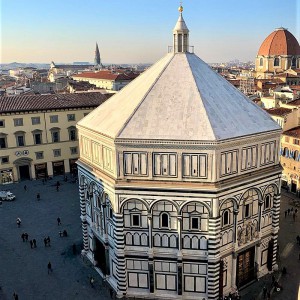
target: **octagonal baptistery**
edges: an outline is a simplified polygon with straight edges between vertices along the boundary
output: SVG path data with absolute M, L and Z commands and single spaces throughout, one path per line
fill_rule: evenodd
M 280 184 L 281 171 L 278 154 L 281 129 L 270 116 L 214 71 L 196 55 L 189 52 L 189 32 L 183 18 L 181 9 L 178 21 L 173 31 L 173 52 L 166 55 L 136 79 L 79 122 L 80 158 L 78 162 L 84 253 L 93 263 L 100 275 L 105 277 L 120 299 L 124 295 L 157 299 L 214 299 L 248 283 L 273 269 L 276 263 L 277 239 L 279 226 Z
M 289 69 L 300 69 L 300 48 L 299 44 L 297 40 L 292 33 L 289 32 L 286 28 L 280 27 L 271 33 L 263 42 L 260 47 L 257 55 L 255 64 L 256 76 L 258 78 L 263 78 L 261 79 L 269 78 L 273 75 L 277 73 L 281 73 L 286 71 Z

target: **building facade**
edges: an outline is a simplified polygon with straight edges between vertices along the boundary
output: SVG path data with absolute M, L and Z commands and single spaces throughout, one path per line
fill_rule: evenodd
M 194 54 L 189 52 L 189 31 L 182 16 L 182 7 L 179 8 L 180 14 L 173 32 L 173 50 L 156 63 L 129 85 L 78 123 L 80 154 L 78 165 L 80 201 L 84 248 L 83 253 L 91 260 L 99 274 L 107 280 L 119 298 L 124 296 L 163 299 L 215 299 L 247 284 L 276 268 L 277 241 L 279 226 L 281 168 L 279 162 L 279 153 L 281 128 L 275 121 Z
M 0 104 L 0 184 L 4 184 L 25 179 L 36 179 L 71 173 L 76 174 L 77 167 L 75 163 L 79 155 L 78 143 L 76 123 L 95 108 L 106 100 L 108 96 L 98 93 L 90 93 L 86 94 L 64 94 L 33 96 L 0 97 Z

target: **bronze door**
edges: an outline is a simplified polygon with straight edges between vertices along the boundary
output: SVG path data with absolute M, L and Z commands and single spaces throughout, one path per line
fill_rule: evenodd
M 240 287 L 248 283 L 254 279 L 255 279 L 255 265 L 254 261 L 255 251 L 255 247 L 253 247 L 239 254 L 237 260 L 237 286 Z

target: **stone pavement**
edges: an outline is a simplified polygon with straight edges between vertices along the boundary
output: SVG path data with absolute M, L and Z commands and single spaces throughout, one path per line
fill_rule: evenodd
M 108 287 L 104 286 L 97 275 L 88 262 L 82 260 L 80 254 L 82 237 L 78 190 L 78 185 L 70 182 L 63 182 L 62 177 L 58 177 L 42 185 L 42 181 L 28 181 L 20 183 L 0 186 L 0 190 L 9 190 L 16 195 L 16 200 L 12 202 L 4 202 L 0 208 L 0 300 L 13 299 L 14 290 L 19 296 L 19 300 L 56 300 L 83 299 L 87 300 L 94 299 L 110 299 Z M 22 241 L 21 236 L 22 232 L 28 232 L 29 239 L 37 239 L 37 248 L 31 249 L 30 244 Z M 51 240 L 51 247 L 45 247 L 43 239 L 49 235 Z M 47 275 L 47 265 L 50 260 L 54 273 Z M 59 231 L 66 229 L 69 237 L 59 237 Z M 91 275 L 96 279 L 94 288 L 90 287 L 89 279 Z M 57 193 L 55 183 L 58 179 L 62 185 Z M 72 246 L 75 242 L 78 255 L 73 255 Z M 17 227 L 16 220 L 19 216 L 22 222 L 20 228 Z M 57 226 L 57 217 L 61 218 L 62 226 Z M 39 191 L 42 200 L 37 201 L 36 195 Z M 23 191 L 26 183 L 27 191 Z
M 299 207 L 295 223 L 291 214 L 285 218 L 284 211 L 290 208 L 296 209 L 292 204 L 292 199 L 299 199 L 293 194 L 282 191 L 281 204 L 280 226 L 279 239 L 279 252 L 280 256 L 278 262 L 280 271 L 285 266 L 288 274 L 284 275 L 279 271 L 275 273 L 276 279 L 279 279 L 279 283 L 283 286 L 283 290 L 277 293 L 273 288 L 272 290 L 271 299 L 280 300 L 300 300 L 300 262 L 299 258 L 300 252 L 300 247 L 296 242 L 296 236 L 300 234 L 300 209 Z M 243 300 L 263 299 L 262 291 L 264 284 L 268 290 L 271 290 L 272 274 L 270 274 L 261 279 L 257 282 L 246 288 L 240 292 Z

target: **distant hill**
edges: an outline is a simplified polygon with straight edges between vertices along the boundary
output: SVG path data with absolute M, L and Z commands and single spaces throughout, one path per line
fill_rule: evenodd
M 7 70 L 19 68 L 29 67 L 33 67 L 39 69 L 48 69 L 50 68 L 50 64 L 36 63 L 25 63 L 11 62 L 13 63 L 5 64 L 0 64 L 0 68 L 3 70 Z

